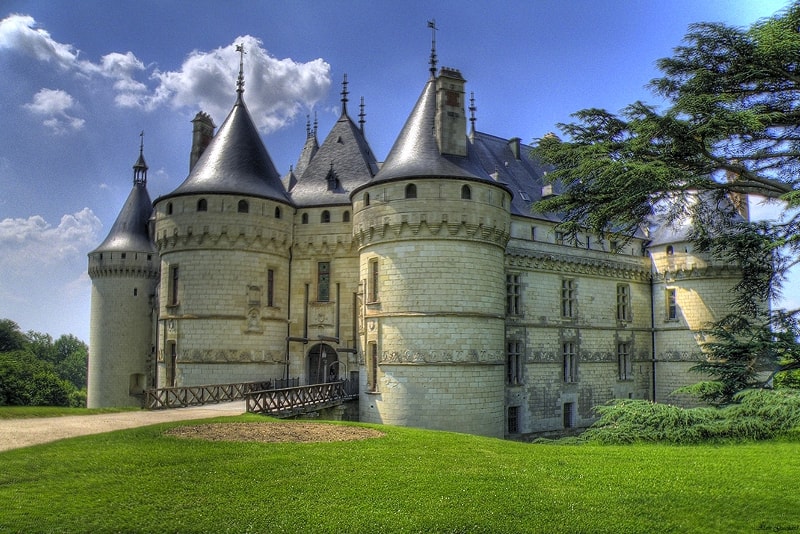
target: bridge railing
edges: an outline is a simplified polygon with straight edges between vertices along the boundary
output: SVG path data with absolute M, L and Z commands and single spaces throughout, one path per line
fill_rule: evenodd
M 299 378 L 224 384 L 157 388 L 145 390 L 144 395 L 144 407 L 150 410 L 193 406 L 216 403 L 243 400 L 249 392 L 291 387 L 299 385 Z
M 249 392 L 245 395 L 247 412 L 281 416 L 287 416 L 307 412 L 341 403 L 358 397 L 358 383 L 349 380 L 277 389 L 254 391 Z

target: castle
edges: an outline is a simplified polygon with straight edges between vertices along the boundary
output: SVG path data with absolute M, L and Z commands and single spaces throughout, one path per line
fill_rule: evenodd
M 432 55 L 430 75 L 387 157 L 379 164 L 366 139 L 362 112 L 357 125 L 347 112 L 347 81 L 343 83 L 341 114 L 322 144 L 310 124 L 298 161 L 285 177 L 278 174 L 245 105 L 241 67 L 233 108 L 218 130 L 209 116 L 199 112 L 194 121 L 190 174 L 176 189 L 152 202 L 146 189 L 147 167 L 141 150 L 133 169 L 133 188 L 107 238 L 88 255 L 92 290 L 88 406 L 139 406 L 145 388 L 218 384 L 299 377 L 302 385 L 349 378 L 359 383 L 359 420 L 511 438 L 584 427 L 595 420 L 592 408 L 616 397 L 685 402 L 673 390 L 699 379 L 688 370 L 701 358 L 700 329 L 726 311 L 738 270 L 694 251 L 685 228 L 666 226 L 645 229 L 631 238 L 605 239 L 585 234 L 570 242 L 558 231 L 556 214 L 533 214 L 531 204 L 557 191 L 543 179 L 546 171 L 518 138 L 504 139 L 475 130 L 473 100 L 467 108 L 465 80 L 457 69 L 438 68 Z

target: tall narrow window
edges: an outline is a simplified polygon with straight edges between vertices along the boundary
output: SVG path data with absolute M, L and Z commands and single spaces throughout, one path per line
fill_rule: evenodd
M 507 434 L 514 434 L 519 433 L 519 425 L 518 406 L 509 406 L 507 409 Z
M 574 403 L 568 402 L 563 404 L 563 428 L 573 428 L 575 425 Z
M 471 190 L 469 186 L 467 185 L 463 185 L 461 189 L 461 199 L 465 199 L 467 200 L 471 199 Z
M 200 212 L 204 212 L 208 210 L 207 200 L 203 198 L 204 199 L 199 199 L 197 203 L 197 211 Z
M 563 375 L 564 382 L 571 383 L 577 382 L 578 376 L 578 363 L 577 354 L 575 348 L 575 343 L 570 341 L 571 342 L 564 342 L 562 346 L 563 354 L 563 368 L 564 372 Z
M 343 222 L 349 222 L 350 220 L 350 212 L 346 210 L 346 211 L 343 212 L 342 219 Z
M 565 241 L 565 236 L 564 232 L 559 231 L 555 231 L 555 243 L 559 245 L 564 245 Z
M 522 315 L 521 294 L 520 274 L 507 274 L 506 288 L 507 292 L 507 309 L 506 311 L 507 315 Z
M 576 300 L 576 284 L 575 280 L 569 279 L 562 280 L 561 297 L 561 316 L 564 318 L 575 318 L 577 301 Z
M 617 348 L 619 372 L 619 380 L 628 380 L 632 379 L 632 358 L 630 348 L 630 344 L 625 342 L 621 342 L 617 344 Z
M 308 213 L 303 213 L 301 216 L 301 224 L 308 224 Z
M 617 287 L 617 320 L 626 322 L 631 320 L 630 286 L 627 284 L 619 284 Z
M 169 215 L 173 214 L 173 206 L 172 202 L 168 202 L 170 203 L 167 203 L 166 211 L 167 215 Z
M 678 316 L 677 303 L 677 296 L 675 288 L 668 288 L 666 291 L 666 310 L 667 320 L 677 320 Z
M 408 184 L 405 188 L 405 198 L 408 199 L 412 199 L 417 198 L 417 189 L 415 184 Z
M 267 275 L 267 307 L 274 307 L 274 270 L 268 268 Z
M 318 302 L 328 302 L 330 297 L 330 262 L 318 262 L 318 294 L 317 298 Z
M 368 295 L 368 302 L 377 302 L 379 297 L 379 289 L 378 285 L 379 277 L 379 268 L 377 259 L 373 259 L 369 261 Z
M 330 223 L 330 211 L 326 210 L 323 210 L 321 214 L 321 223 Z
M 377 392 L 377 370 L 378 362 L 377 343 L 370 343 L 369 348 L 368 389 L 372 392 Z
M 535 241 L 536 239 L 536 228 L 535 226 L 531 226 L 530 240 Z
M 249 205 L 247 201 L 245 200 L 240 200 L 238 203 L 237 208 L 237 212 L 242 213 L 248 213 L 249 211 Z
M 168 305 L 175 306 L 179 304 L 179 265 L 170 265 L 168 273 L 169 277 L 168 284 Z
M 282 216 L 281 209 L 280 207 L 275 207 L 274 214 L 274 218 L 277 219 L 281 219 Z
M 517 385 L 522 383 L 522 365 L 521 342 L 517 340 L 507 341 L 506 364 L 507 385 Z
M 370 204 L 370 195 L 369 193 L 365 193 L 363 196 L 363 201 L 365 206 L 369 206 Z

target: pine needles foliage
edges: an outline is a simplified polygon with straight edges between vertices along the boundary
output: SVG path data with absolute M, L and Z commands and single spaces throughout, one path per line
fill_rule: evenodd
M 721 408 L 704 407 L 694 408 L 685 408 L 643 400 L 616 400 L 595 409 L 601 418 L 580 437 L 584 441 L 604 444 L 659 443 L 687 445 L 705 443 L 723 443 L 765 440 L 791 435 L 800 425 L 800 392 L 792 390 L 770 390 L 761 389 L 744 391 L 735 396 L 735 403 Z

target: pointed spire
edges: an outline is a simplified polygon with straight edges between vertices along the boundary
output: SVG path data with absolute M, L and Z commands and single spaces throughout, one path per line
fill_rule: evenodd
M 475 134 L 475 124 L 476 120 L 475 113 L 477 110 L 475 103 L 474 92 L 470 92 L 470 104 L 469 108 L 470 114 L 471 134 Z
M 238 44 L 235 48 L 236 52 L 239 52 L 240 56 L 239 74 L 237 80 L 237 88 L 236 92 L 241 96 L 244 91 L 244 84 L 243 61 L 243 57 L 246 52 L 242 44 Z
M 435 19 L 432 19 L 427 22 L 427 26 L 432 29 L 432 40 L 430 60 L 430 66 L 431 78 L 435 77 L 436 70 L 437 66 L 436 47 L 436 31 L 437 29 Z
M 136 185 L 141 184 L 146 185 L 148 167 L 143 156 L 143 143 L 144 131 L 140 131 L 140 147 L 139 156 L 133 167 L 134 173 L 133 184 Z
M 347 78 L 347 74 L 345 73 L 343 78 L 341 95 L 342 95 L 341 101 L 342 103 L 342 115 L 347 114 L 347 107 L 348 97 L 347 99 L 349 93 L 347 87 L 348 83 Z
M 362 133 L 363 135 L 364 131 L 365 117 L 366 115 L 364 110 L 365 108 L 364 99 L 363 95 L 360 99 L 359 125 Z

